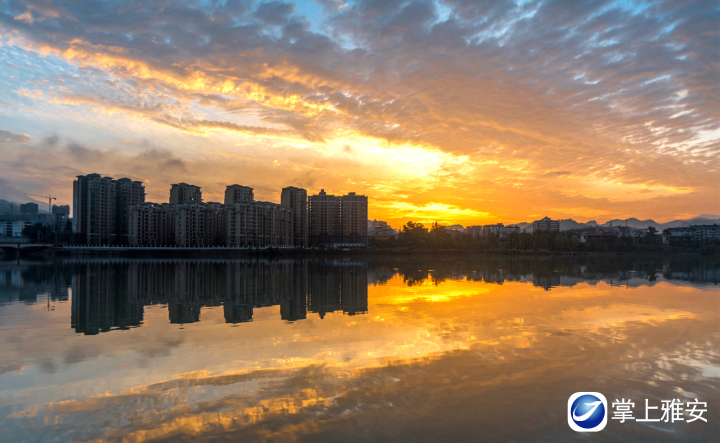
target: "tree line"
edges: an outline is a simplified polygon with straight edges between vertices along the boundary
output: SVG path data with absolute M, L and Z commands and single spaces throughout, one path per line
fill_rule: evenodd
M 436 222 L 428 228 L 421 223 L 410 221 L 402 227 L 398 236 L 389 240 L 370 240 L 370 247 L 380 250 L 442 251 L 459 250 L 482 252 L 585 252 L 596 251 L 601 252 L 664 251 L 669 248 L 661 244 L 661 237 L 655 228 L 649 228 L 646 236 L 638 237 L 620 236 L 589 240 L 584 242 L 567 231 L 554 231 L 542 230 L 529 233 L 510 233 L 502 236 L 491 233 L 485 236 L 474 236 L 469 233 L 450 232 Z M 702 251 L 717 252 L 718 245 L 690 245 L 690 249 Z

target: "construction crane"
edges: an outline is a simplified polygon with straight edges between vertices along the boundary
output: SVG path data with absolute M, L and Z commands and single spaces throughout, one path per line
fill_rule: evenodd
M 42 196 L 30 194 L 26 194 L 29 196 L 32 196 L 44 198 L 48 199 L 48 214 L 52 214 L 51 205 L 52 207 L 52 200 L 56 200 L 56 198 L 51 196 Z

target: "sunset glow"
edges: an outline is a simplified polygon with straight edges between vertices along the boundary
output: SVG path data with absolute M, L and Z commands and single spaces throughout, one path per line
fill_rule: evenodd
M 292 186 L 338 194 L 353 192 L 369 196 L 369 219 L 386 220 L 396 228 L 409 220 L 462 225 L 532 221 L 544 216 L 582 221 L 634 217 L 662 222 L 720 212 L 720 127 L 718 99 L 718 8 L 713 2 L 687 4 L 631 2 L 481 2 L 457 0 L 411 1 L 206 2 L 9 0 L 0 9 L 0 197 L 15 201 L 29 201 L 28 194 L 57 196 L 57 204 L 72 204 L 72 181 L 77 175 L 93 173 L 144 181 L 148 201 L 167 201 L 170 184 L 182 181 L 202 186 L 205 201 L 221 201 L 226 184 L 239 183 L 254 188 L 256 199 L 279 202 L 281 187 Z

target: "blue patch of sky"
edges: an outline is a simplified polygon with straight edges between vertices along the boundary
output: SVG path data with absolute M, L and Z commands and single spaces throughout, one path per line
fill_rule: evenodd
M 638 15 L 643 13 L 647 11 L 653 4 L 652 2 L 639 1 L 633 0 L 617 0 L 611 3 L 608 7 L 604 8 L 604 11 L 619 8 L 634 15 Z
M 30 105 L 31 99 L 13 92 L 22 89 L 30 89 L 35 90 L 48 88 L 43 84 L 34 83 L 33 80 L 48 80 L 48 86 L 56 85 L 52 79 L 60 74 L 67 76 L 80 76 L 77 68 L 61 58 L 52 54 L 45 56 L 41 56 L 36 53 L 15 46 L 3 45 L 0 48 L 0 81 L 2 85 L 0 89 L 0 101 L 9 102 L 22 102 L 26 105 Z
M 295 2 L 296 6 L 295 14 L 303 15 L 309 19 L 311 32 L 328 35 L 323 31 L 323 24 L 325 21 L 325 15 L 323 12 L 322 6 L 313 0 L 306 0 L 304 1 L 299 1 Z
M 436 15 L 436 19 L 430 24 L 431 27 L 439 23 L 446 22 L 450 17 L 452 15 L 453 9 L 444 4 L 442 1 L 434 1 L 434 6 Z

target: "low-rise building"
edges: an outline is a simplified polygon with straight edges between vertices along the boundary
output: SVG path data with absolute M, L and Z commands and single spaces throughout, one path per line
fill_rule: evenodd
M 368 239 L 372 240 L 381 241 L 385 241 L 398 238 L 398 232 L 394 231 L 373 231 L 368 234 Z
M 31 225 L 31 222 L 27 220 L 17 220 L 11 221 L 0 221 L 0 235 L 8 237 L 21 237 L 24 228 Z
M 495 235 L 501 237 L 504 231 L 504 226 L 501 222 L 496 224 L 488 225 L 482 225 L 482 233 L 483 237 L 487 237 L 490 235 Z
M 517 234 L 521 233 L 521 228 L 518 226 L 514 225 L 510 225 L 508 226 L 504 226 L 503 231 L 503 235 L 505 236 L 512 233 L 517 233 Z
M 559 231 L 560 229 L 559 225 L 559 221 L 550 219 L 549 217 L 544 217 L 543 219 L 539 220 L 533 222 L 533 232 L 542 230 L 553 231 Z
M 483 226 L 479 225 L 472 225 L 474 226 L 469 226 L 465 228 L 465 232 L 470 234 L 474 237 L 482 236 L 483 234 Z
M 691 226 L 683 227 L 669 228 L 666 230 L 670 235 L 663 235 L 663 243 L 673 245 L 687 244 L 691 242 L 710 243 L 720 242 L 720 225 L 689 225 Z
M 694 229 L 693 234 L 694 238 L 702 242 L 716 242 L 720 241 L 720 225 L 714 224 L 716 225 L 690 225 Z

